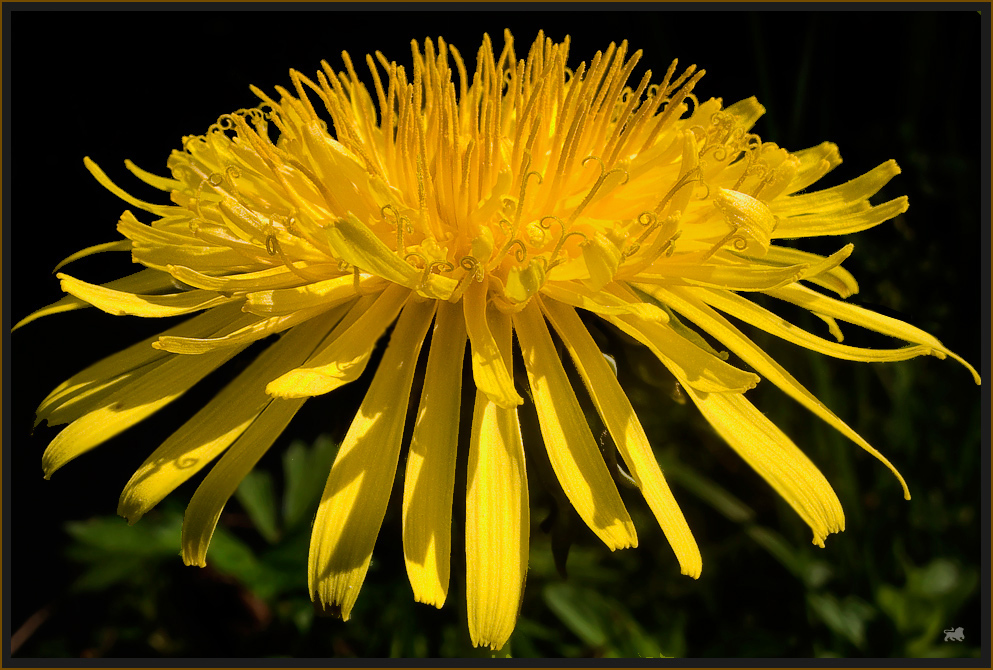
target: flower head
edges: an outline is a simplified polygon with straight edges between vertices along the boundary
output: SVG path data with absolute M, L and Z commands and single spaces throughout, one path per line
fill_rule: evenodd
M 138 178 L 170 194 L 169 206 L 139 201 L 119 188 L 88 158 L 85 164 L 102 184 L 153 219 L 147 224 L 126 210 L 117 227 L 126 240 L 90 247 L 65 261 L 104 251 L 127 250 L 145 270 L 102 286 L 59 274 L 67 298 L 27 318 L 92 305 L 113 314 L 151 317 L 197 315 L 82 371 L 54 390 L 39 406 L 38 420 L 65 427 L 42 457 L 46 475 L 171 402 L 255 341 L 280 335 L 237 377 L 149 456 L 122 492 L 119 512 L 132 523 L 182 483 L 217 458 L 188 505 L 183 530 L 183 558 L 189 564 L 204 565 L 211 535 L 227 500 L 308 398 L 331 392 L 361 377 L 381 336 L 392 327 L 387 346 L 330 473 L 314 526 L 310 555 L 310 593 L 347 619 L 363 583 L 404 447 L 403 544 L 414 598 L 439 607 L 446 600 L 450 571 L 451 521 L 460 418 L 462 368 L 467 347 L 475 389 L 465 487 L 468 620 L 474 644 L 500 648 L 513 631 L 527 570 L 530 518 L 514 361 L 518 348 L 549 460 L 565 494 L 583 521 L 611 550 L 637 545 L 637 535 L 556 350 L 561 342 L 633 479 L 660 524 L 685 575 L 700 576 L 702 557 L 628 398 L 579 314 L 597 318 L 646 346 L 672 374 L 711 425 L 810 525 L 816 545 L 845 526 L 840 503 L 827 481 L 800 449 L 744 397 L 763 377 L 886 464 L 908 489 L 893 466 L 724 316 L 829 356 L 856 361 L 898 361 L 926 354 L 959 358 L 922 330 L 843 301 L 859 287 L 842 265 L 853 244 L 825 257 L 783 246 L 780 240 L 858 232 L 906 211 L 906 197 L 870 206 L 869 199 L 900 171 L 893 160 L 833 189 L 809 190 L 842 159 L 831 143 L 792 153 L 750 132 L 764 108 L 753 98 L 725 107 L 718 98 L 699 102 L 693 92 L 704 72 L 671 65 L 657 84 L 649 70 L 635 86 L 628 81 L 642 54 L 614 44 L 574 70 L 567 68 L 569 40 L 557 45 L 540 34 L 522 59 L 509 33 L 498 57 L 485 37 L 471 77 L 460 51 L 442 40 L 414 43 L 412 72 L 380 55 L 366 57 L 373 87 L 364 85 L 346 52 L 340 73 L 325 62 L 314 80 L 291 70 L 292 88 L 272 98 L 256 88 L 261 105 L 222 116 L 203 136 L 187 137 L 169 159 L 170 179 L 127 165 Z M 756 292 L 809 310 L 826 321 L 835 342 L 805 331 L 749 299 Z M 841 344 L 840 320 L 909 342 L 898 349 L 866 349 Z M 402 444 L 408 406 L 416 398 L 418 407 L 410 445 Z M 424 342 L 429 342 L 423 386 L 414 388 L 415 370 Z M 701 333 L 736 355 L 750 370 L 734 366 Z

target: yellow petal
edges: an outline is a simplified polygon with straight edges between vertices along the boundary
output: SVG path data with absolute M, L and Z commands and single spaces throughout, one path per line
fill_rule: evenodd
M 602 233 L 597 232 L 582 245 L 582 256 L 585 261 L 590 277 L 582 282 L 593 291 L 598 291 L 608 283 L 612 281 L 618 270 L 621 259 L 621 250 Z
M 668 322 L 668 317 L 665 312 L 656 306 L 635 300 L 626 300 L 622 297 L 603 291 L 594 291 L 576 282 L 548 282 L 541 288 L 543 294 L 557 301 L 595 313 L 602 316 L 613 315 L 634 315 L 646 320 L 659 321 L 663 323 Z
M 322 306 L 326 307 L 349 300 L 359 295 L 382 291 L 387 282 L 375 275 L 354 275 L 351 274 L 295 287 L 251 292 L 247 294 L 244 311 L 263 316 L 292 314 L 297 311 Z
M 911 499 L 906 482 L 894 466 L 880 453 L 825 406 L 764 351 L 717 313 L 677 287 L 668 290 L 656 286 L 652 294 L 694 322 L 711 335 L 720 341 L 760 374 L 834 428 L 853 441 L 887 466 L 900 482 L 906 499 Z
M 471 281 L 464 294 L 463 301 L 466 329 L 471 345 L 471 357 L 474 381 L 476 386 L 501 407 L 508 408 L 522 404 L 523 400 L 516 392 L 512 376 L 503 362 L 491 328 L 488 313 L 495 314 L 494 310 L 487 310 L 487 301 L 488 279 L 481 282 Z
M 972 366 L 942 345 L 937 339 L 924 331 L 896 319 L 878 314 L 866 309 L 824 296 L 800 285 L 794 285 L 769 291 L 769 295 L 797 305 L 813 312 L 858 325 L 865 328 L 910 342 L 928 346 L 958 361 L 970 371 L 977 385 L 981 384 L 981 378 Z
M 903 196 L 877 206 L 866 209 L 853 207 L 851 211 L 806 214 L 779 219 L 779 223 L 773 234 L 773 238 L 798 238 L 850 234 L 868 229 L 893 218 L 907 210 L 909 206 L 907 197 Z
M 281 376 L 268 385 L 267 392 L 277 397 L 300 397 L 324 394 L 357 379 L 362 373 L 379 338 L 396 318 L 401 308 L 410 295 L 410 291 L 401 286 L 390 284 L 356 320 L 345 328 L 337 328 L 326 346 L 304 365 Z
M 406 466 L 402 515 L 404 555 L 407 573 L 416 600 L 440 608 L 446 600 L 450 576 L 451 524 L 456 459 L 459 431 L 462 376 L 466 337 L 463 313 L 459 306 L 446 302 L 439 302 L 424 382 Z
M 66 265 L 76 260 L 92 255 L 109 251 L 130 251 L 131 247 L 131 242 L 127 240 L 118 240 L 88 247 L 70 255 L 57 264 L 53 271 L 53 274 Z
M 771 246 L 767 254 L 758 262 L 767 262 L 780 265 L 808 264 L 809 268 L 804 272 L 803 279 L 839 294 L 841 298 L 846 298 L 858 292 L 859 288 L 857 282 L 850 272 L 840 267 L 840 263 L 847 259 L 854 249 L 854 244 L 848 244 L 837 252 L 827 257 L 786 247 Z
M 924 355 L 933 355 L 939 358 L 944 358 L 945 354 L 926 345 L 909 346 L 893 349 L 868 349 L 839 344 L 816 336 L 783 319 L 774 313 L 746 299 L 731 292 L 700 289 L 695 289 L 691 292 L 703 301 L 732 316 L 785 340 L 819 353 L 845 360 L 865 362 L 889 362 L 906 360 Z
M 394 482 L 413 375 L 420 349 L 436 307 L 432 301 L 410 300 L 404 309 L 370 387 L 344 439 L 328 479 L 314 524 L 309 556 L 309 582 L 311 595 L 332 608 L 339 608 L 343 619 L 347 621 L 366 574 Z
M 711 353 L 701 348 L 678 333 L 669 325 L 642 320 L 628 316 L 608 317 L 611 323 L 649 348 L 656 357 L 675 375 L 703 392 L 740 392 L 753 388 L 761 380 L 758 376 L 738 369 L 729 365 Z
M 673 285 L 679 284 L 720 288 L 738 291 L 758 291 L 774 288 L 792 283 L 799 279 L 808 266 L 804 265 L 795 265 L 784 267 L 771 267 L 752 264 L 743 266 L 740 262 L 736 264 L 721 265 L 702 263 L 668 263 L 652 270 L 658 273 L 639 275 L 632 280 L 641 283 Z
M 235 299 L 217 293 L 195 289 L 183 293 L 166 295 L 141 295 L 109 288 L 84 282 L 61 273 L 56 276 L 61 280 L 62 290 L 108 313 L 115 315 L 132 315 L 146 317 L 165 317 L 181 315 L 214 307 L 231 301 Z
M 801 450 L 767 418 L 739 393 L 702 393 L 687 385 L 685 391 L 719 435 L 784 498 L 813 530 L 813 543 L 822 546 L 829 533 L 844 531 L 844 515 L 837 496 L 823 475 Z
M 150 267 L 165 271 L 169 265 L 178 265 L 191 268 L 201 272 L 230 272 L 247 269 L 254 264 L 249 257 L 240 253 L 231 247 L 209 244 L 191 234 L 181 234 L 152 227 L 141 223 L 129 212 L 124 212 L 117 226 L 118 231 L 133 242 L 132 255 L 134 260 Z
M 581 518 L 611 550 L 637 546 L 636 532 L 591 432 L 561 363 L 538 306 L 532 302 L 513 318 L 539 420 L 541 432 L 552 467 L 564 492 Z
M 516 407 L 502 408 L 490 400 L 484 393 L 477 391 L 474 404 L 467 473 L 466 518 L 466 585 L 468 625 L 473 645 L 501 649 L 513 632 L 521 605 L 528 564 L 530 518 L 525 457 Z M 504 365 L 510 366 L 511 338 L 510 318 L 501 314 L 494 317 L 494 329 Z
M 171 278 L 164 273 L 154 269 L 145 269 L 123 278 L 102 284 L 101 287 L 108 289 L 137 293 L 149 293 L 161 291 L 173 287 Z M 68 295 L 58 301 L 38 310 L 21 320 L 13 327 L 11 333 L 37 319 L 54 314 L 90 307 L 90 304 L 74 296 Z
M 261 413 L 231 446 L 203 480 L 192 497 L 185 513 L 181 540 L 183 561 L 187 565 L 206 567 L 206 553 L 218 519 L 227 501 L 243 479 L 280 435 L 307 398 L 288 400 L 270 398 L 268 404 Z
M 411 288 L 417 285 L 420 272 L 401 258 L 396 251 L 392 250 L 362 222 L 354 214 L 350 213 L 345 217 L 337 220 L 325 229 L 330 247 L 337 257 L 367 272 L 375 274 L 397 284 Z
M 824 142 L 814 147 L 794 152 L 792 155 L 800 161 L 798 171 L 789 185 L 786 193 L 794 193 L 805 189 L 817 181 L 842 162 L 841 157 L 836 144 L 829 142 Z
M 178 354 L 197 355 L 223 348 L 248 344 L 284 331 L 292 327 L 306 322 L 326 312 L 334 313 L 333 322 L 338 322 L 348 311 L 354 303 L 342 305 L 319 307 L 298 311 L 290 315 L 259 318 L 252 315 L 242 315 L 238 322 L 240 327 L 224 336 L 207 338 L 200 338 L 163 335 L 151 344 L 154 348 Z
M 777 199 L 770 203 L 770 208 L 775 215 L 782 217 L 820 212 L 825 213 L 840 209 L 851 203 L 867 199 L 876 193 L 895 176 L 902 173 L 895 160 L 889 160 L 872 170 L 848 182 L 828 189 Z
M 132 524 L 173 490 L 205 466 L 243 434 L 272 400 L 265 392 L 265 384 L 273 377 L 300 364 L 309 356 L 334 324 L 327 316 L 312 321 L 290 331 L 261 353 L 252 364 L 155 450 L 138 469 L 125 487 L 119 502 L 118 513 Z
M 734 235 L 744 240 L 748 254 L 762 258 L 768 250 L 773 232 L 776 227 L 776 220 L 766 204 L 748 195 L 737 191 L 720 188 L 713 201 L 714 205 L 720 212 L 726 222 L 735 231 Z
M 35 426 L 46 419 L 50 426 L 59 425 L 76 419 L 88 412 L 99 407 L 103 399 L 132 379 L 144 374 L 163 362 L 168 355 L 153 348 L 152 344 L 158 336 L 154 336 L 107 357 L 81 371 L 55 388 L 42 402 L 37 410 Z M 227 305 L 210 310 L 183 322 L 164 332 L 163 335 L 210 335 L 228 324 L 241 313 L 235 305 Z
M 149 416 L 177 398 L 208 374 L 239 352 L 244 347 L 238 347 L 207 354 L 196 358 L 173 356 L 157 367 L 135 377 L 133 382 L 120 388 L 102 400 L 99 407 L 72 422 L 56 436 L 45 450 L 42 459 L 46 478 L 68 462 Z
M 258 271 L 219 276 L 207 275 L 181 265 L 168 265 L 167 272 L 177 279 L 194 287 L 213 291 L 240 292 L 278 289 L 297 286 L 305 282 L 287 266 L 282 265 Z M 325 276 L 337 273 L 337 264 L 324 264 L 314 265 L 307 263 L 293 264 L 295 269 L 312 273 L 316 276 Z
M 550 300 L 541 300 L 540 305 L 564 343 L 597 409 L 630 471 L 632 477 L 638 485 L 667 538 L 679 562 L 682 573 L 698 579 L 702 569 L 701 554 L 685 519 L 659 467 L 647 437 L 627 397 L 586 328 L 573 309 Z
M 167 192 L 182 189 L 182 183 L 175 179 L 162 177 L 146 171 L 140 168 L 130 160 L 126 159 L 125 164 L 126 168 L 141 180 L 159 190 Z
M 511 267 L 506 280 L 505 293 L 510 300 L 515 303 L 523 303 L 527 301 L 541 288 L 545 281 L 545 273 L 543 264 L 532 261 L 525 267 Z
M 176 207 L 156 205 L 137 199 L 126 192 L 111 181 L 98 165 L 88 157 L 84 157 L 84 165 L 97 180 L 101 185 L 121 199 L 136 207 L 160 216 L 167 216 Z

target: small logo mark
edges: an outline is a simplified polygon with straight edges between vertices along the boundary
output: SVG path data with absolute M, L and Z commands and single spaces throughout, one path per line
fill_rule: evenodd
M 944 640 L 945 642 L 952 641 L 960 642 L 964 641 L 964 630 L 961 626 L 953 629 L 944 629 L 945 636 Z

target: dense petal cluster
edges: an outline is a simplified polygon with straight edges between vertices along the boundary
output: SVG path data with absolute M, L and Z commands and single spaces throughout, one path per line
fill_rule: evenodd
M 684 574 L 699 577 L 702 558 L 631 404 L 579 314 L 594 315 L 647 347 L 672 374 L 713 427 L 810 524 L 815 544 L 845 527 L 842 509 L 829 483 L 799 448 L 744 397 L 763 377 L 898 473 L 891 464 L 728 320 L 726 315 L 822 354 L 855 361 L 898 361 L 925 354 L 956 357 L 931 335 L 846 302 L 858 285 L 841 264 L 853 252 L 850 243 L 826 258 L 779 244 L 784 239 L 854 233 L 905 212 L 906 197 L 871 206 L 869 199 L 900 171 L 892 160 L 841 186 L 811 192 L 810 187 L 841 161 L 835 144 L 790 153 L 750 132 L 764 108 L 753 98 L 725 107 L 720 99 L 698 101 L 693 91 L 704 72 L 671 66 L 657 84 L 648 70 L 635 86 L 628 81 L 642 54 L 614 44 L 574 70 L 567 67 L 569 45 L 539 36 L 521 59 L 509 33 L 498 57 L 485 37 L 471 77 L 458 50 L 442 40 L 414 43 L 412 72 L 376 53 L 366 57 L 373 88 L 365 86 L 346 53 L 342 72 L 325 63 L 314 80 L 291 71 L 292 88 L 271 98 L 259 90 L 260 106 L 222 116 L 203 136 L 188 137 L 168 161 L 171 178 L 157 176 L 126 163 L 135 176 L 169 194 L 169 206 L 140 201 L 121 190 L 88 158 L 85 164 L 102 184 L 153 219 L 147 224 L 126 210 L 117 227 L 126 240 L 92 247 L 69 258 L 122 249 L 146 269 L 102 286 L 59 274 L 67 298 L 25 319 L 90 305 L 119 316 L 165 317 L 198 314 L 79 373 L 51 392 L 38 409 L 38 421 L 66 425 L 43 454 L 46 475 L 169 403 L 254 342 L 280 334 L 245 370 L 151 454 L 124 489 L 119 511 L 133 523 L 171 491 L 216 459 L 189 504 L 183 527 L 183 558 L 204 566 L 210 537 L 227 500 L 308 398 L 332 392 L 362 375 L 381 336 L 392 326 L 388 344 L 330 473 L 314 526 L 310 555 L 311 595 L 348 618 L 368 568 L 404 447 L 403 546 L 415 599 L 441 607 L 450 583 L 452 497 L 464 484 L 454 480 L 466 348 L 475 387 L 465 487 L 468 621 L 474 643 L 499 649 L 514 628 L 528 564 L 529 502 L 513 361 L 518 351 L 552 469 L 577 514 L 611 550 L 637 545 L 636 532 L 556 350 L 562 344 L 629 471 L 668 539 Z M 835 342 L 796 327 L 748 298 L 754 291 L 808 310 L 826 320 Z M 838 321 L 853 323 L 910 343 L 890 350 L 842 345 Z M 402 444 L 407 406 L 419 403 L 410 445 Z M 717 341 L 751 369 L 734 367 L 699 334 Z M 414 389 L 415 371 L 424 341 L 429 341 L 423 385 Z

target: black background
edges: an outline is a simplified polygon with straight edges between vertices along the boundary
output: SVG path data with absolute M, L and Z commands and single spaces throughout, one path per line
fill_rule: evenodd
M 61 594 L 72 577 L 60 555 L 63 521 L 114 512 L 121 487 L 150 451 L 198 406 L 196 393 L 62 469 L 47 483 L 41 476 L 40 455 L 56 430 L 41 427 L 31 436 L 33 410 L 49 390 L 76 371 L 123 346 L 165 328 L 163 324 L 87 310 L 46 318 L 10 335 L 11 324 L 61 296 L 52 268 L 64 257 L 84 247 L 116 239 L 115 221 L 126 206 L 89 176 L 81 159 L 88 154 L 120 185 L 138 197 L 164 203 L 163 195 L 134 179 L 122 164 L 127 157 L 149 171 L 166 174 L 165 159 L 183 135 L 202 133 L 221 113 L 256 104 L 250 83 L 271 93 L 275 85 L 289 86 L 288 68 L 315 73 L 323 57 L 337 68 L 343 49 L 358 63 L 373 49 L 409 66 L 410 40 L 441 36 L 461 49 L 469 67 L 485 30 L 499 48 L 505 26 L 513 32 L 520 56 L 540 29 L 555 40 L 572 35 L 570 67 L 623 38 L 646 53 L 632 78 L 635 82 L 649 66 L 658 82 L 672 58 L 708 70 L 695 92 L 702 99 L 721 96 L 727 104 L 755 94 L 768 110 L 755 129 L 765 139 L 795 150 L 828 140 L 838 143 L 845 163 L 824 180 L 829 186 L 855 177 L 894 157 L 905 171 L 883 191 L 887 199 L 908 193 L 911 209 L 898 221 L 854 237 L 856 252 L 846 265 L 861 282 L 863 303 L 890 309 L 933 334 L 984 373 L 988 371 L 988 275 L 989 52 L 980 45 L 988 15 L 969 7 L 954 11 L 888 11 L 843 5 L 754 11 L 714 5 L 686 13 L 671 5 L 629 10 L 619 5 L 537 5 L 408 7 L 366 7 L 359 12 L 305 5 L 303 12 L 249 5 L 232 12 L 169 5 L 134 7 L 129 11 L 15 9 L 4 21 L 4 330 L 6 341 L 4 448 L 5 599 L 11 598 L 4 629 L 14 630 L 32 613 Z M 928 361 L 946 392 L 962 399 L 964 417 L 975 416 L 981 393 L 953 362 Z M 69 265 L 69 273 L 91 282 L 104 282 L 135 270 L 124 254 L 111 254 Z M 299 430 L 306 439 L 328 428 L 328 406 L 301 415 Z M 980 444 L 947 444 L 950 459 L 959 448 L 978 449 Z M 879 447 L 887 441 L 882 432 L 865 436 Z M 347 418 L 350 398 L 339 398 L 336 405 Z M 833 240 L 826 250 L 839 248 L 846 240 Z

